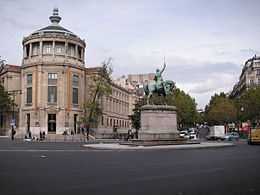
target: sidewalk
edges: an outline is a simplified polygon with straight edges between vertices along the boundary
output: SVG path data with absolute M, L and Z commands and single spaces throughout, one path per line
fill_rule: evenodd
M 222 143 L 216 142 L 203 142 L 199 144 L 194 144 L 176 145 L 169 145 L 151 146 L 135 146 L 125 145 L 121 145 L 117 143 L 112 143 L 106 144 L 108 143 L 90 144 L 85 144 L 82 146 L 90 149 L 107 150 L 137 150 L 156 149 L 195 149 L 210 148 L 214 148 L 227 147 L 234 146 L 234 144 L 232 143 L 226 143 L 220 142 Z

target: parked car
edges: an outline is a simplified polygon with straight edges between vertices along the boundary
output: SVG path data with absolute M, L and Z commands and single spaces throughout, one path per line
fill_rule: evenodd
M 197 137 L 197 134 L 195 133 L 190 133 L 189 135 L 189 139 L 195 140 L 199 139 Z
M 196 129 L 194 128 L 189 128 L 188 131 L 190 134 L 196 134 Z
M 188 138 L 189 140 L 189 134 L 187 130 L 182 130 L 181 132 L 180 130 L 179 136 L 182 138 Z
M 239 134 L 236 132 L 229 132 L 231 133 L 228 133 L 225 135 L 225 139 L 229 141 L 238 140 L 239 138 Z

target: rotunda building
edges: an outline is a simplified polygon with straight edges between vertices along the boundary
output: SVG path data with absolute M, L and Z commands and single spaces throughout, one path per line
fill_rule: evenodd
M 51 24 L 48 26 L 34 32 L 23 39 L 23 57 L 21 71 L 21 92 L 22 90 L 20 113 L 20 129 L 23 134 L 30 132 L 38 136 L 40 132 L 61 134 L 66 130 L 77 132 L 79 119 L 82 113 L 82 108 L 79 106 L 83 104 L 85 97 L 85 91 L 86 82 L 84 58 L 86 45 L 85 41 L 70 31 L 64 28 L 60 24 L 61 18 L 58 13 L 58 9 L 54 9 L 53 14 L 49 17 Z

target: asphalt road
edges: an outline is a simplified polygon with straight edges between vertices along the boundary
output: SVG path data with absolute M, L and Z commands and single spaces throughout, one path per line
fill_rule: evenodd
M 249 195 L 260 195 L 260 146 L 249 146 L 244 143 L 240 143 L 234 147 L 210 149 L 176 150 L 149 150 L 127 151 L 94 151 L 83 148 L 77 143 L 12 143 L 4 139 L 0 139 L 0 195 L 13 194 L 11 195 L 20 194 L 64 194 L 88 194 L 92 195 L 97 194 L 118 194 L 122 195 L 131 194 L 155 194 L 186 195 L 196 194 L 201 195 L 218 194 L 238 195 L 242 194 Z

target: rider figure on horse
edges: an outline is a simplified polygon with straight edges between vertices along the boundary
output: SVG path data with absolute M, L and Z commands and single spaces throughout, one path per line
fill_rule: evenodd
M 162 74 L 166 67 L 166 63 L 164 62 L 163 68 L 162 70 L 158 69 L 156 69 L 156 71 L 154 79 L 156 83 L 156 90 L 158 90 L 158 91 L 163 88 L 164 90 L 163 77 L 162 79 Z
M 147 97 L 147 105 L 151 104 L 150 103 L 150 99 L 154 93 L 157 94 L 159 95 L 157 96 L 161 96 L 161 95 L 165 97 L 167 95 L 173 92 L 174 87 L 175 89 L 175 84 L 173 81 L 169 80 L 163 81 L 162 74 L 164 71 L 166 67 L 166 64 L 164 60 L 164 64 L 162 70 L 158 69 L 156 69 L 156 71 L 155 75 L 154 80 L 150 81 L 149 83 L 145 83 L 144 86 L 144 90 L 145 94 Z

